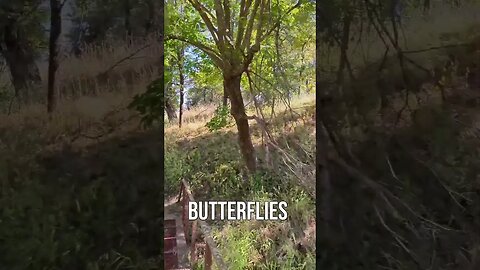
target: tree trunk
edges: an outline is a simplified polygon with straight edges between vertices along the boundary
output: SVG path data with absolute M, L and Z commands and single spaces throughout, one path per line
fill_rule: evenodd
M 248 170 L 253 173 L 256 169 L 256 161 L 254 149 L 253 144 L 251 138 L 249 127 L 248 118 L 246 114 L 245 107 L 241 93 L 240 85 L 241 81 L 241 75 L 233 76 L 228 76 L 224 75 L 224 90 L 228 95 L 230 99 L 231 105 L 231 113 L 235 120 L 238 132 L 238 137 L 241 153 Z
M 317 173 L 322 193 L 322 201 L 321 206 L 322 216 L 324 224 L 325 235 L 329 235 L 332 224 L 333 218 L 332 201 L 332 197 L 333 190 L 328 165 L 327 157 L 329 149 L 329 143 L 327 132 L 323 122 L 320 120 L 318 129 L 319 131 L 317 150 Z
M 170 98 L 166 97 L 165 100 L 165 110 L 167 114 L 168 120 L 171 122 L 175 119 L 177 118 L 174 107 Z
M 348 106 L 345 99 L 346 95 L 344 86 L 345 84 L 344 72 L 348 62 L 348 55 L 350 36 L 351 24 L 352 20 L 352 16 L 349 12 L 343 19 L 343 28 L 342 32 L 340 48 L 339 67 L 337 73 L 336 83 L 338 87 L 337 90 L 342 99 L 340 106 L 344 111 L 348 111 Z M 342 151 L 346 156 L 355 161 L 355 159 L 352 153 L 351 146 L 348 140 L 350 135 L 351 127 L 351 121 L 349 113 L 347 112 L 342 119 L 344 123 L 343 127 L 345 131 L 345 136 L 340 136 L 342 143 L 343 147 Z M 326 121 L 325 124 L 329 124 Z M 326 128 L 330 128 L 328 125 Z M 344 132 L 339 132 L 340 134 Z
M 183 127 L 182 126 L 183 111 L 184 99 L 184 77 L 183 70 L 181 67 L 179 70 L 179 80 L 180 84 L 179 99 L 179 128 Z
M 124 24 L 126 36 L 128 42 L 131 42 L 132 29 L 131 28 L 131 9 L 130 0 L 125 0 L 124 3 Z
M 180 85 L 179 94 L 179 128 L 183 127 L 182 126 L 183 111 L 184 99 L 184 84 L 185 80 L 184 75 L 184 47 L 181 47 L 177 52 L 177 65 L 179 73 L 179 87 Z
M 423 5 L 423 12 L 424 14 L 428 14 L 431 8 L 431 4 L 430 0 L 424 0 Z
M 457 8 L 460 6 L 460 1 L 458 0 L 453 0 L 451 1 L 452 7 Z
M 10 71 L 15 92 L 15 96 L 21 101 L 25 103 L 29 103 L 29 90 L 35 88 L 41 84 L 41 79 L 39 70 L 36 64 L 32 48 L 28 44 L 23 33 L 17 28 L 17 23 L 14 19 L 10 19 L 3 28 L 3 38 L 5 47 L 0 50 L 5 59 Z
M 226 107 L 228 104 L 228 94 L 227 94 L 225 86 L 224 85 L 225 90 L 224 88 L 223 102 L 223 106 Z
M 58 39 L 61 33 L 61 15 L 62 5 L 60 0 L 50 0 L 51 19 L 50 22 L 51 26 L 50 29 L 49 52 L 48 80 L 47 101 L 47 112 L 50 113 L 54 111 L 56 104 L 55 78 L 58 67 L 58 63 L 57 58 L 58 53 L 57 46 Z
M 147 12 L 147 18 L 145 24 L 145 28 L 146 36 L 151 33 L 154 25 L 155 15 L 155 5 L 153 1 L 152 0 L 148 0 L 147 2 L 146 0 Z

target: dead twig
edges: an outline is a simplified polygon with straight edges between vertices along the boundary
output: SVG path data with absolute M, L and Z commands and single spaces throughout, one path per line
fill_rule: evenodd
M 328 160 L 339 166 L 348 174 L 352 177 L 363 182 L 367 186 L 373 190 L 389 205 L 396 205 L 397 208 L 392 208 L 395 212 L 399 213 L 398 209 L 401 208 L 406 209 L 409 214 L 410 219 L 419 220 L 423 221 L 432 225 L 438 228 L 448 231 L 454 231 L 454 229 L 444 226 L 426 218 L 412 209 L 411 207 L 395 195 L 385 188 L 360 171 L 346 163 L 342 158 L 333 154 L 328 155 Z
M 394 231 L 387 225 L 379 212 L 378 207 L 374 206 L 375 211 L 383 227 L 389 232 L 390 232 L 396 241 L 407 254 L 413 259 L 416 264 L 420 267 L 421 265 L 418 260 L 418 259 L 411 251 L 406 245 L 405 243 L 408 243 L 404 238 Z
M 389 166 L 389 168 L 394 179 L 400 182 L 400 180 L 397 176 L 395 172 L 391 163 L 388 155 L 386 155 L 386 159 L 387 163 Z
M 427 48 L 414 50 L 404 51 L 402 52 L 405 54 L 410 54 L 426 52 L 434 50 L 438 50 L 443 49 L 461 47 L 466 47 L 471 46 L 471 43 L 462 43 L 458 44 L 454 44 L 439 46 L 435 46 Z
M 149 43 L 151 44 L 146 44 L 143 46 L 139 48 L 130 54 L 120 59 L 104 71 L 98 74 L 97 76 L 104 76 L 115 68 L 123 62 L 130 59 L 140 52 L 141 51 L 148 48 L 149 46 L 150 48 L 153 44 Z

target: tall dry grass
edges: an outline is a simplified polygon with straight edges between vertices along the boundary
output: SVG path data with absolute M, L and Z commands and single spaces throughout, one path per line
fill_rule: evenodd
M 162 52 L 158 37 L 152 36 L 145 39 L 132 40 L 131 42 L 114 42 L 97 45 L 86 46 L 83 54 L 79 57 L 70 54 L 60 57 L 56 81 L 56 89 L 60 103 L 67 98 L 71 100 L 86 95 L 100 95 L 105 92 L 129 93 L 128 95 L 144 91 L 149 82 L 160 74 L 159 68 Z M 44 62 L 38 64 L 42 81 L 42 85 L 32 93 L 35 103 L 44 103 L 46 98 L 48 64 Z M 10 82 L 10 75 L 7 67 L 3 66 L 0 69 L 0 87 L 13 97 L 13 87 Z M 19 105 L 9 106 L 3 105 L 3 111 L 19 110 Z
M 24 134 L 26 129 L 35 131 L 41 142 L 50 145 L 68 143 L 73 141 L 86 143 L 98 141 L 102 134 L 113 134 L 117 131 L 122 130 L 135 131 L 139 126 L 139 120 L 136 113 L 126 109 L 135 94 L 144 92 L 147 86 L 159 73 L 157 66 L 161 57 L 160 45 L 155 36 L 148 39 L 112 45 L 89 46 L 81 57 L 69 56 L 61 58 L 57 79 L 58 104 L 55 113 L 47 115 L 45 102 L 47 78 L 47 64 L 39 64 L 42 77 L 42 85 L 37 94 L 37 100 L 31 104 L 22 106 L 13 100 L 6 100 L 0 103 L 0 138 L 4 137 L 15 138 L 6 134 Z M 8 70 L 4 68 L 0 70 L 0 84 L 13 97 L 13 91 Z M 97 76 L 108 69 L 112 70 L 107 77 L 107 83 Z M 111 84 L 112 78 L 116 80 L 115 84 Z M 20 135 L 17 139 L 22 140 Z
M 480 28 L 480 1 L 476 0 L 471 1 L 464 1 L 460 7 L 454 8 L 448 3 L 437 1 L 432 1 L 432 8 L 428 14 L 423 14 L 423 11 L 419 8 L 412 10 L 407 10 L 399 31 L 399 45 L 404 51 L 424 49 L 437 46 L 461 43 L 470 40 L 475 32 L 474 30 Z M 358 69 L 370 63 L 377 61 L 382 58 L 385 52 L 385 46 L 372 26 L 369 30 L 365 25 L 358 24 L 353 26 L 351 30 L 353 37 L 349 45 L 349 59 L 354 70 Z M 334 77 L 338 66 L 338 60 L 339 50 L 336 45 L 333 49 L 327 44 L 319 42 L 317 45 L 319 59 L 316 60 L 319 70 L 322 74 L 322 78 L 330 78 Z M 408 55 L 418 62 L 424 64 L 428 67 L 437 55 L 434 49 L 431 53 Z M 386 22 L 385 25 L 391 33 L 393 32 L 390 22 Z M 391 48 L 390 53 L 394 53 Z M 361 39 L 358 37 L 361 33 Z

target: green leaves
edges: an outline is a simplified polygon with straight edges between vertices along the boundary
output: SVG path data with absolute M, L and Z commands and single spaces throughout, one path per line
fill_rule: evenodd
M 163 87 L 163 80 L 160 78 L 150 83 L 145 93 L 140 95 L 136 95 L 133 100 L 129 105 L 128 108 L 137 110 L 140 114 L 142 118 L 142 123 L 144 127 L 148 127 L 152 125 L 155 121 L 163 121 L 164 98 Z
M 209 130 L 211 132 L 227 127 L 230 122 L 230 116 L 229 111 L 230 111 L 228 106 L 220 106 L 216 109 L 214 117 L 206 124 L 206 126 Z

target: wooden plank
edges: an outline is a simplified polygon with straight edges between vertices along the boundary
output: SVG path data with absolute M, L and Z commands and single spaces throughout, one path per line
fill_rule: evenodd
M 219 250 L 218 249 L 212 235 L 210 226 L 204 221 L 196 220 L 195 225 L 192 229 L 193 230 L 192 234 L 196 233 L 197 226 L 203 236 L 211 254 L 214 263 L 218 269 L 223 270 L 228 270 L 228 268 L 224 262 Z M 194 202 L 195 201 L 190 188 L 189 184 L 182 178 L 181 185 L 181 194 L 183 193 L 184 198 L 183 203 L 183 217 L 185 217 L 186 209 L 188 201 Z M 190 224 L 184 224 L 185 234 L 188 237 L 188 229 Z M 191 241 L 191 245 L 195 248 L 195 241 Z M 192 255 L 196 255 L 192 249 Z M 195 237 L 197 235 L 191 235 Z M 191 222 L 185 221 L 189 223 Z M 211 264 L 211 260 L 209 263 Z

